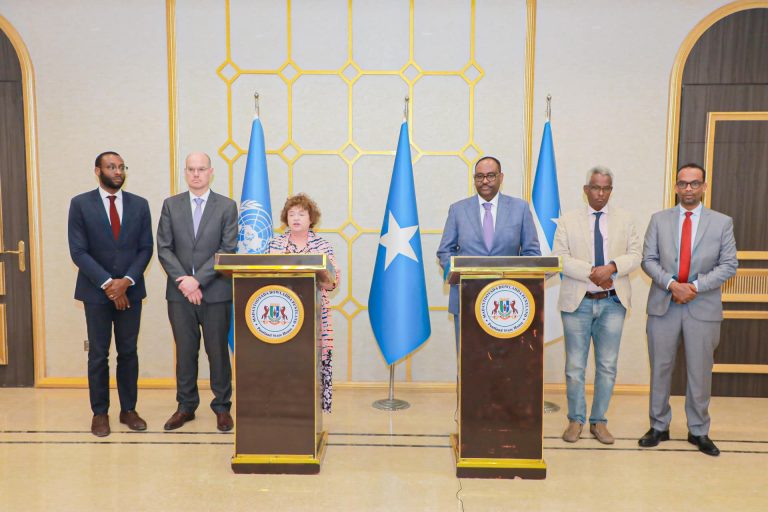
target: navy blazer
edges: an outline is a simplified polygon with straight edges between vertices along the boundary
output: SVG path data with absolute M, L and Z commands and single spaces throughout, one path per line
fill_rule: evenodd
M 540 256 L 541 252 L 535 225 L 528 203 L 520 199 L 500 194 L 497 208 L 493 246 L 490 251 L 485 247 L 482 231 L 480 206 L 477 195 L 461 200 L 451 205 L 437 253 L 441 265 L 447 273 L 451 256 Z M 449 312 L 455 315 L 459 314 L 458 286 L 452 285 L 449 297 Z
M 139 196 L 122 191 L 123 208 L 120 234 L 118 240 L 114 239 L 109 221 L 99 189 L 78 195 L 73 198 L 70 205 L 68 224 L 68 236 L 71 258 L 79 270 L 76 283 L 74 298 L 83 302 L 102 303 L 110 302 L 100 285 L 110 278 L 122 278 L 127 276 L 133 279 L 135 284 L 127 288 L 126 295 L 131 302 L 137 302 L 146 297 L 144 273 L 153 253 L 153 241 L 150 212 L 147 200 Z

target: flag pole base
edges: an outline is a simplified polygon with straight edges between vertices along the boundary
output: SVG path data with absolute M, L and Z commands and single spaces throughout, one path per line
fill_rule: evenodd
M 560 407 L 556 404 L 552 402 L 546 401 L 544 401 L 544 403 L 543 407 L 544 413 L 551 413 L 556 412 L 560 410 Z
M 390 411 L 401 410 L 409 408 L 410 404 L 406 401 L 399 399 L 381 399 L 373 402 L 372 406 L 377 409 Z

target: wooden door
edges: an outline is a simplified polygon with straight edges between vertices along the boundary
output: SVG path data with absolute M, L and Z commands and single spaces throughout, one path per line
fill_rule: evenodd
M 0 386 L 33 386 L 34 380 L 31 293 L 31 283 L 29 267 L 29 234 L 27 196 L 25 134 L 21 69 L 17 55 L 8 38 L 0 30 L 0 252 L 0 338 Z

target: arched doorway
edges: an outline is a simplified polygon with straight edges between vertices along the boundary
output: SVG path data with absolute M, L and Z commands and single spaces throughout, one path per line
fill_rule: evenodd
M 694 29 L 681 47 L 673 72 L 670 96 L 670 118 L 665 205 L 674 205 L 674 171 L 679 163 L 694 162 L 704 165 L 708 172 L 709 191 L 704 200 L 705 205 L 733 217 L 738 250 L 739 272 L 723 288 L 724 319 L 713 371 L 712 394 L 716 396 L 768 396 L 768 348 L 763 339 L 768 326 L 768 225 L 765 221 L 765 198 L 768 193 L 768 2 L 735 2 L 713 13 Z M 685 394 L 685 367 L 681 351 L 678 356 L 672 390 L 674 394 Z
M 0 23 L 0 386 L 31 386 L 35 383 L 33 338 L 32 287 L 31 271 L 28 187 L 28 159 L 27 128 L 25 109 L 25 81 L 21 62 L 13 43 Z

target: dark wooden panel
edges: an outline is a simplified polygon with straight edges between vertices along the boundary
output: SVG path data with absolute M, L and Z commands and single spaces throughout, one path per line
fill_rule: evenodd
M 725 302 L 723 305 L 724 310 L 751 311 L 768 311 L 768 303 L 756 303 Z
M 532 292 L 537 307 L 532 324 L 522 335 L 508 339 L 497 338 L 487 333 L 480 327 L 475 314 L 475 302 L 482 289 L 497 279 L 463 279 L 461 286 L 461 371 L 460 375 L 461 409 L 461 458 L 476 458 L 542 459 L 543 371 L 543 285 L 541 279 L 517 279 Z
M 768 320 L 742 319 L 727 319 L 722 322 L 720 343 L 715 353 L 715 363 L 736 364 L 768 364 L 768 342 L 762 338 L 762 333 L 768 332 Z
M 760 374 L 714 374 L 712 384 L 712 396 L 767 397 L 768 395 L 768 375 Z M 745 421 L 749 421 L 748 417 Z
M 9 365 L 0 367 L 0 386 L 30 386 L 34 384 L 34 372 L 31 313 L 31 286 L 29 264 L 29 242 L 26 174 L 26 159 L 22 85 L 20 81 L 19 62 L 6 36 L 0 31 L 0 77 L 13 81 L 0 81 L 0 181 L 4 247 L 8 250 L 15 250 L 20 239 L 26 243 L 27 251 L 26 259 L 27 271 L 23 273 L 18 270 L 18 257 L 14 255 L 0 255 L 5 267 L 6 295 L 0 297 L 0 303 L 6 304 L 6 318 Z
M 737 112 L 768 111 L 768 84 L 751 84 L 749 85 L 695 85 L 683 86 L 681 99 L 680 128 L 680 143 L 706 143 L 707 117 L 709 112 Z M 700 159 L 694 160 L 704 162 L 703 151 Z M 680 164 L 685 163 L 681 158 Z
M 734 221 L 734 234 L 740 251 L 768 251 L 768 225 L 765 207 L 765 199 L 768 194 L 768 120 L 766 121 L 722 121 L 717 124 L 709 194 L 711 194 L 711 207 L 732 217 Z
M 768 9 L 758 8 L 734 13 L 718 21 L 704 33 L 694 46 L 686 63 L 683 78 L 683 84 L 700 83 L 768 83 L 768 47 L 765 43 L 768 38 Z
M 14 49 L 6 35 L 0 30 L 0 82 L 9 81 L 20 82 L 22 78 L 21 69 L 18 58 Z
M 322 420 L 319 392 L 319 359 L 316 355 L 320 341 L 316 330 L 319 320 L 319 310 L 315 309 L 316 287 L 312 275 L 308 277 L 266 277 L 238 278 L 234 279 L 236 346 L 235 352 L 236 368 L 236 424 L 235 437 L 237 454 L 276 455 L 313 455 Z M 279 344 L 266 343 L 256 338 L 247 327 L 245 315 L 246 304 L 252 293 L 266 285 L 282 285 L 295 292 L 303 305 L 305 314 L 303 324 L 293 339 Z

